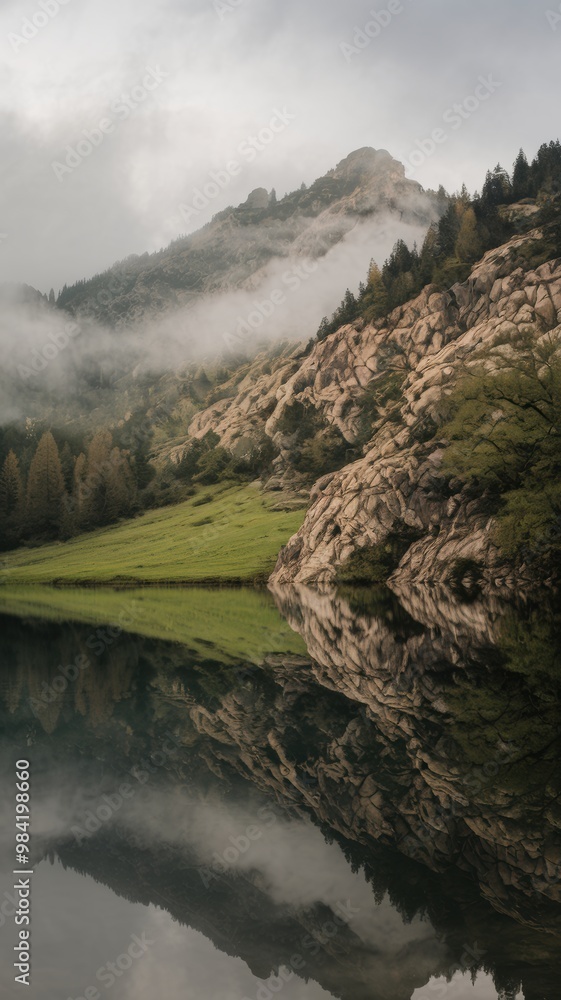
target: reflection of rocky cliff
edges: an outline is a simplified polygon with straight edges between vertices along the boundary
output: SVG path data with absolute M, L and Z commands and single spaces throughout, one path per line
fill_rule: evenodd
M 12 735 L 26 731 L 47 776 L 56 761 L 76 757 L 85 784 L 95 785 L 93 795 L 112 790 L 134 763 L 157 751 L 171 731 L 180 746 L 156 774 L 157 787 L 202 786 L 220 801 L 242 785 L 272 796 L 287 815 L 309 815 L 342 841 L 352 864 L 365 864 L 376 891 L 388 890 L 405 914 L 426 912 L 448 948 L 444 956 L 435 954 L 416 982 L 404 970 L 389 998 L 409 997 L 411 989 L 459 961 L 466 942 L 485 941 L 482 963 L 504 984 L 523 980 L 526 1000 L 556 997 L 546 970 L 554 968 L 561 934 L 559 869 L 561 820 L 555 769 L 559 754 L 558 686 L 542 662 L 529 669 L 511 652 L 520 644 L 517 629 L 506 631 L 497 608 L 446 605 L 409 595 L 408 605 L 381 605 L 371 614 L 352 612 L 345 600 L 294 590 L 275 593 L 281 611 L 306 640 L 311 658 L 271 656 L 263 667 L 202 662 L 177 645 L 124 637 L 112 688 L 102 666 L 90 672 L 89 710 L 82 714 L 72 688 L 59 695 L 48 738 L 26 699 L 43 678 L 51 685 L 61 658 L 73 660 L 87 631 L 49 626 L 49 644 L 27 625 L 23 647 L 13 626 L 11 666 L 3 676 L 4 728 Z M 200 879 L 189 853 L 135 844 L 103 830 L 78 849 L 62 834 L 44 847 L 58 850 L 68 864 L 89 872 L 131 898 L 163 904 L 176 918 L 201 929 L 221 948 L 242 956 L 258 976 L 265 976 L 322 914 L 291 915 L 260 904 L 259 877 L 226 877 L 200 898 Z M 309 974 L 348 1000 L 371 995 L 360 988 L 365 967 L 352 936 L 337 980 L 338 959 L 325 957 Z M 536 653 L 539 647 L 533 633 L 522 643 Z
M 432 627 L 397 636 L 391 609 L 385 619 L 353 614 L 345 601 L 300 589 L 276 594 L 280 609 L 304 637 L 313 661 L 312 674 L 319 683 L 345 695 L 362 706 L 361 715 L 346 732 L 347 756 L 355 743 L 361 750 L 362 774 L 370 752 L 375 761 L 356 792 L 348 781 L 338 782 L 337 768 L 328 768 L 316 776 L 328 802 L 346 800 L 345 829 L 354 828 L 358 839 L 374 836 L 435 869 L 444 870 L 452 863 L 477 876 L 482 892 L 498 910 L 532 921 L 547 901 L 561 902 L 561 816 L 557 768 L 560 746 L 559 686 L 534 664 L 534 677 L 518 677 L 490 644 L 502 636 L 497 608 L 439 603 L 440 615 Z M 374 742 L 364 727 L 364 719 L 374 723 Z M 418 614 L 414 596 L 409 609 Z M 424 601 L 419 618 L 427 613 Z

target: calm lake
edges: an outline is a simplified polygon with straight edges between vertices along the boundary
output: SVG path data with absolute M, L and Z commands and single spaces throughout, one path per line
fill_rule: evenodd
M 320 594 L 300 588 L 269 593 L 227 590 L 66 591 L 35 588 L 0 593 L 3 668 L 1 674 L 0 997 L 27 996 L 39 1000 L 273 1000 L 498 1000 L 558 1000 L 561 980 L 561 694 L 560 617 L 554 608 L 458 602 L 431 590 L 404 595 Z M 15 983 L 16 780 L 16 762 L 30 762 L 31 987 Z

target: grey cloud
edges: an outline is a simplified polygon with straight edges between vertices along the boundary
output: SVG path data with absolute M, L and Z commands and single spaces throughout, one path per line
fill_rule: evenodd
M 503 85 L 414 175 L 425 186 L 480 187 L 486 170 L 500 160 L 509 168 L 521 144 L 533 156 L 539 143 L 554 137 L 550 101 L 559 84 L 561 34 L 548 25 L 544 8 L 530 0 L 457 0 L 402 0 L 403 10 L 364 49 L 347 61 L 341 50 L 386 2 L 300 0 L 243 0 L 220 17 L 213 0 L 169 0 L 163 4 L 80 0 L 70 1 L 16 57 L 9 47 L 8 32 L 38 8 L 30 1 L 23 12 L 20 4 L 10 3 L 0 12 L 0 44 L 6 59 L 0 115 L 4 184 L 0 202 L 0 230 L 9 234 L 0 246 L 1 276 L 47 289 L 98 272 L 129 253 L 156 249 L 183 230 L 176 208 L 214 170 L 224 165 L 242 139 L 265 123 L 276 105 L 288 106 L 297 118 L 253 164 L 248 164 L 210 211 L 241 201 L 259 184 L 282 193 L 323 174 L 353 149 L 369 144 L 403 158 L 440 123 L 445 109 L 471 94 L 480 74 L 494 74 Z M 50 162 L 91 127 L 121 91 L 136 84 L 145 67 L 155 61 L 170 75 L 165 84 L 114 131 L 80 168 L 58 185 Z

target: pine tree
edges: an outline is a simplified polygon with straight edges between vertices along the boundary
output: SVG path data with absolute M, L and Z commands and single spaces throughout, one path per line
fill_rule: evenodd
M 110 457 L 113 444 L 110 431 L 103 430 L 96 433 L 88 446 L 85 467 L 79 457 L 77 461 L 78 471 L 81 477 L 78 492 L 79 500 L 80 520 L 84 527 L 93 527 L 97 525 L 106 523 L 107 478 L 110 467 Z
M 321 321 L 318 329 L 317 336 L 318 340 L 322 341 L 328 336 L 331 331 L 330 328 L 330 323 L 328 317 L 324 316 Z
M 17 544 L 21 538 L 23 518 L 23 502 L 24 492 L 18 459 L 12 449 L 5 460 L 0 476 L 0 545 L 4 548 L 11 547 Z
M 87 461 L 86 456 L 82 451 L 77 458 L 74 464 L 72 495 L 72 501 L 70 505 L 76 525 L 81 525 L 84 517 L 85 486 L 87 470 Z
M 106 476 L 106 517 L 108 522 L 112 522 L 121 517 L 125 516 L 131 512 L 132 503 L 135 491 L 134 484 L 134 479 L 127 456 L 117 448 L 113 448 L 110 457 L 110 463 Z
M 66 441 L 63 446 L 60 452 L 61 467 L 62 467 L 66 491 L 72 493 L 74 468 L 74 457 L 68 441 Z
M 489 209 L 502 204 L 508 203 L 512 197 L 512 190 L 508 172 L 498 163 L 493 172 L 488 171 L 486 177 L 481 196 L 481 200 L 485 209 Z
M 23 485 L 18 460 L 13 450 L 10 450 L 5 460 L 0 477 L 0 516 L 4 519 L 10 518 L 21 511 L 23 496 Z
M 391 278 L 395 278 L 399 275 L 411 270 L 414 264 L 414 256 L 403 239 L 398 239 L 391 253 L 389 258 L 384 265 L 384 270 Z
M 26 508 L 27 533 L 53 536 L 57 534 L 62 512 L 62 502 L 64 494 L 64 479 L 58 449 L 52 433 L 48 431 L 41 438 L 30 466 L 27 487 Z
M 558 140 L 541 146 L 531 166 L 533 193 L 537 194 L 541 191 L 548 194 L 558 193 L 561 189 L 561 145 Z
M 483 247 L 478 230 L 478 225 L 474 210 L 470 206 L 463 212 L 460 230 L 455 245 L 455 253 L 460 262 L 465 263 L 473 263 L 481 257 L 483 251 Z
M 440 221 L 438 227 L 438 242 L 442 257 L 445 259 L 454 255 L 455 245 L 461 225 L 458 210 L 457 200 L 453 199 Z
M 524 151 L 521 148 L 514 164 L 512 185 L 513 197 L 517 200 L 531 196 L 532 190 L 531 173 L 529 165 Z
M 342 310 L 341 323 L 347 324 L 352 322 L 356 319 L 358 310 L 357 309 L 357 302 L 355 296 L 348 287 L 341 305 Z
M 381 271 L 375 261 L 371 261 L 369 270 L 366 290 L 363 302 L 363 314 L 367 320 L 371 320 L 384 317 L 389 312 L 389 304 L 388 293 L 382 277 Z
M 439 238 L 439 229 L 437 223 L 432 223 L 429 228 L 422 247 L 419 258 L 419 277 L 422 287 L 432 282 L 435 266 L 441 253 Z
M 74 477 L 78 516 L 80 524 L 87 528 L 110 523 L 132 511 L 136 495 L 136 486 L 127 453 L 113 446 L 112 436 L 109 431 L 98 431 L 88 447 L 87 458 L 82 455 L 76 461 Z

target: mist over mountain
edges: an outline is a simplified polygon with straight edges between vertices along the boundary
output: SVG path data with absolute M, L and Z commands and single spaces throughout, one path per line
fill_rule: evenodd
M 561 141 L 550 116 L 560 74 L 561 0 L 547 10 L 528 0 L 382 0 L 379 4 L 334 0 L 4 0 L 0 5 L 0 159 L 4 167 L 0 196 L 0 753 L 0 931 L 9 961 L 0 964 L 0 998 L 26 984 L 30 1000 L 154 1000 L 432 1000 L 558 1000 L 561 969 Z
M 232 352 L 253 355 L 259 346 L 281 339 L 297 342 L 313 335 L 322 316 L 333 311 L 345 284 L 355 286 L 357 274 L 365 273 L 372 258 L 383 262 L 398 237 L 411 245 L 422 240 L 429 224 L 440 216 L 446 203 L 443 193 L 425 192 L 418 183 L 406 179 L 404 168 L 385 151 L 366 148 L 355 151 L 315 183 L 279 199 L 262 189 L 254 190 L 243 204 L 219 212 L 209 224 L 156 253 L 130 257 L 101 274 L 62 289 L 56 299 L 30 288 L 4 287 L 1 291 L 0 338 L 4 353 L 0 421 L 44 414 L 49 408 L 48 393 L 62 393 L 68 401 L 95 386 L 101 391 L 122 378 L 129 384 L 142 372 L 160 373 Z
M 360 148 L 318 182 L 280 200 L 263 189 L 254 191 L 242 206 L 222 212 L 205 228 L 156 254 L 126 262 L 48 298 L 26 288 L 11 296 L 2 313 L 3 339 L 10 350 L 4 376 L 2 488 L 6 513 L 5 545 L 72 536 L 148 510 L 182 503 L 204 485 L 260 482 L 265 493 L 283 492 L 280 511 L 311 504 L 305 524 L 280 554 L 274 580 L 335 584 L 342 573 L 359 582 L 373 575 L 384 583 L 409 556 L 411 575 L 445 576 L 469 592 L 475 587 L 511 587 L 513 559 L 518 587 L 534 587 L 540 572 L 548 583 L 556 578 L 558 505 L 556 480 L 559 397 L 559 254 L 561 246 L 561 142 L 552 139 L 530 163 L 521 149 L 511 173 L 500 165 L 488 171 L 481 192 L 424 192 L 386 152 Z M 499 436 L 482 451 L 489 434 Z M 327 318 L 347 284 L 342 301 Z
M 111 326 L 120 327 L 160 314 L 164 310 L 192 304 L 201 296 L 242 288 L 253 292 L 268 276 L 272 263 L 278 259 L 289 262 L 294 258 L 315 260 L 324 256 L 346 236 L 362 224 L 377 222 L 370 239 L 378 229 L 385 230 L 392 223 L 412 227 L 411 235 L 438 215 L 437 199 L 418 184 L 405 178 L 405 168 L 386 151 L 364 148 L 354 152 L 309 187 L 298 190 L 279 200 L 262 188 L 255 189 L 240 206 L 227 208 L 213 217 L 213 221 L 190 236 L 176 240 L 166 249 L 151 255 L 134 256 L 116 265 L 103 274 L 63 289 L 57 301 L 58 306 L 76 314 L 88 314 Z M 189 205 L 182 205 L 186 223 L 195 214 Z

